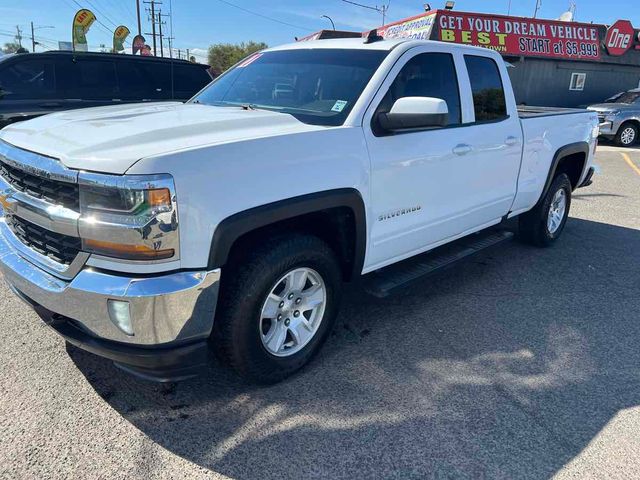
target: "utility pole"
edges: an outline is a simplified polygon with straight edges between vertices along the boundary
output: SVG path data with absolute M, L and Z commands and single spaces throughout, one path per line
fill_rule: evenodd
M 170 14 L 162 14 L 161 9 L 158 14 L 158 23 L 160 27 L 160 36 L 161 54 L 163 57 L 163 39 L 162 26 L 167 24 L 166 21 L 162 20 L 163 17 L 170 17 Z M 169 42 L 169 50 L 170 58 L 172 58 L 171 45 L 172 37 L 164 37 L 165 40 L 166 38 Z
M 189 61 L 190 61 L 189 49 L 186 49 L 186 60 Z
M 165 58 L 164 57 L 163 48 L 163 43 L 162 24 L 163 26 L 162 18 L 161 9 L 158 14 L 159 37 L 160 39 L 160 47 L 161 57 Z
M 148 35 L 152 35 L 153 39 L 153 48 L 154 56 L 157 56 L 156 35 L 156 17 L 155 8 L 156 4 L 162 4 L 162 2 L 155 0 L 151 0 L 149 1 L 144 1 L 145 4 L 150 4 L 150 18 L 152 25 L 152 34 L 146 33 Z
M 142 35 L 141 28 L 140 6 L 140 0 L 136 0 L 136 4 L 137 20 L 138 31 L 138 35 Z
M 541 5 L 541 0 L 536 0 L 536 3 L 533 18 L 536 18 L 537 16 L 538 10 L 540 9 Z
M 16 25 L 16 29 L 17 33 L 15 37 L 16 41 L 17 41 L 20 48 L 22 48 L 22 42 L 21 44 L 22 38 L 22 31 L 19 26 L 20 25 Z

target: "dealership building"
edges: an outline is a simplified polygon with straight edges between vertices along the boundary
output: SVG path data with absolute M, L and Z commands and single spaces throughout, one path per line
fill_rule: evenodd
M 570 107 L 598 103 L 620 92 L 640 87 L 640 31 L 636 30 L 628 20 L 619 20 L 610 26 L 588 23 L 462 12 L 451 10 L 434 10 L 377 28 L 379 35 L 385 38 L 421 38 L 479 46 L 496 50 L 513 66 L 509 71 L 518 103 L 532 105 Z M 337 36 L 336 32 L 325 31 L 315 34 L 307 39 Z

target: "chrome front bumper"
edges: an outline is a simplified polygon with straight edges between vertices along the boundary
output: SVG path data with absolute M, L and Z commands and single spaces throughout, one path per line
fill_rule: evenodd
M 614 123 L 611 121 L 604 121 L 599 124 L 599 134 L 602 136 L 608 137 L 615 136 L 617 132 L 617 128 L 614 129 Z
M 141 346 L 155 346 L 207 338 L 211 333 L 219 288 L 220 270 L 179 272 L 164 275 L 146 276 L 118 275 L 84 267 L 71 279 L 62 279 L 50 274 L 26 259 L 16 247 L 18 241 L 7 228 L 0 231 L 0 270 L 13 290 L 29 303 L 39 305 L 54 313 L 71 319 L 89 335 L 106 340 Z M 128 301 L 134 335 L 130 336 L 121 331 L 110 319 L 107 300 Z

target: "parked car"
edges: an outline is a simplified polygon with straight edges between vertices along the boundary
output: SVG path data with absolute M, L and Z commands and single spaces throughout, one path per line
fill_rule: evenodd
M 48 113 L 71 109 L 147 101 L 172 100 L 187 100 L 211 81 L 206 65 L 196 64 L 181 60 L 100 53 L 76 53 L 65 51 L 55 51 L 43 53 L 17 54 L 5 56 L 0 59 L 0 128 L 10 123 L 35 117 Z
M 640 87 L 614 96 L 609 99 L 604 103 L 589 106 L 588 109 L 597 112 L 599 120 L 599 127 L 601 136 L 614 141 L 618 146 L 628 147 L 634 145 L 640 138 Z
M 505 65 L 498 53 L 484 48 L 409 39 L 378 41 L 359 39 L 322 40 L 268 49 L 252 56 L 226 72 L 186 104 L 168 103 L 125 105 L 58 113 L 12 125 L 0 131 L 0 204 L 5 212 L 0 225 L 0 268 L 13 290 L 70 343 L 115 361 L 121 368 L 146 378 L 167 381 L 194 375 L 212 347 L 226 363 L 249 380 L 268 383 L 284 379 L 309 361 L 328 337 L 337 315 L 343 282 L 363 277 L 382 291 L 415 276 L 451 262 L 451 255 L 409 270 L 400 261 L 459 239 L 467 244 L 454 255 L 456 259 L 508 236 L 504 230 L 485 230 L 518 216 L 522 239 L 543 248 L 557 242 L 565 227 L 574 189 L 590 184 L 598 132 L 597 114 L 587 110 L 526 107 L 518 111 Z

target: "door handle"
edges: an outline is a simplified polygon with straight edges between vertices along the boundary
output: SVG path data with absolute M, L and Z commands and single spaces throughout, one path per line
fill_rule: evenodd
M 466 144 L 457 144 L 452 150 L 454 154 L 461 156 L 471 152 L 472 148 L 470 145 Z
M 518 138 L 513 136 L 510 136 L 506 138 L 505 143 L 506 145 L 511 146 L 515 145 L 519 143 L 519 139 Z

